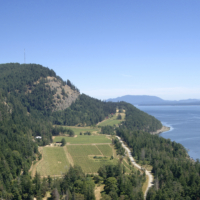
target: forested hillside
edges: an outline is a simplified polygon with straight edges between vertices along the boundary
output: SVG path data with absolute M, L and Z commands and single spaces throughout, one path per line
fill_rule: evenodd
M 122 104 L 122 105 L 126 110 L 126 119 L 123 123 L 122 127 L 131 130 L 142 130 L 148 132 L 152 132 L 161 128 L 162 126 L 161 122 L 154 117 L 149 115 L 146 113 L 138 109 L 130 104 L 123 102 L 121 102 L 120 105 Z
M 125 109 L 127 114 L 125 122 L 122 123 L 121 127 L 128 128 L 133 128 L 133 130 L 144 130 L 149 132 L 160 128 L 161 123 L 154 118 L 137 109 L 131 105 L 124 102 L 117 103 L 105 102 L 92 98 L 84 94 L 79 95 L 79 90 L 69 81 L 63 81 L 54 71 L 36 64 L 26 64 L 11 63 L 9 64 L 0 64 L 0 197 L 7 199 L 30 199 L 36 195 L 39 200 L 44 193 L 44 191 L 52 189 L 56 186 L 45 179 L 43 184 L 39 182 L 38 175 L 33 181 L 27 173 L 32 163 L 36 160 L 41 159 L 41 155 L 38 151 L 38 146 L 48 145 L 52 140 L 52 136 L 55 132 L 53 126 L 54 124 L 73 125 L 85 126 L 88 125 L 94 125 L 103 120 L 110 114 L 115 113 L 116 108 Z M 67 98 L 71 98 L 71 106 L 64 108 L 63 103 Z M 89 194 L 82 193 L 82 196 L 92 195 L 93 185 L 88 190 Z M 66 187 L 67 181 L 63 181 L 59 187 Z M 76 96 L 74 101 L 71 97 L 74 93 L 75 90 Z M 79 177 L 84 183 L 85 177 Z M 41 136 L 41 139 L 36 139 L 35 136 Z M 70 190 L 70 193 L 73 197 L 73 190 Z M 60 193 L 63 190 L 58 189 Z M 69 93 L 64 92 L 69 90 Z M 59 90 L 61 93 L 57 94 Z M 56 82 L 56 87 L 54 82 Z
M 102 102 L 101 100 L 95 99 L 88 96 L 84 94 L 81 94 L 75 103 L 72 103 L 72 105 L 64 111 L 56 112 L 53 113 L 54 121 L 55 124 L 71 125 L 73 126 L 79 124 L 80 126 L 89 125 L 94 125 L 103 120 L 109 115 L 109 114 L 117 112 L 116 111 L 117 104 L 113 103 Z
M 160 128 L 161 124 L 159 121 L 136 108 L 130 104 L 123 102 L 118 103 L 106 102 L 92 98 L 84 94 L 78 95 L 71 92 L 72 91 L 79 91 L 68 79 L 65 83 L 54 71 L 36 64 L 25 64 L 12 63 L 8 64 L 0 64 L 0 94 L 5 102 L 9 103 L 10 99 L 17 100 L 27 109 L 27 113 L 36 118 L 41 118 L 50 120 L 53 124 L 74 125 L 80 124 L 80 126 L 93 125 L 101 121 L 110 114 L 115 112 L 117 107 L 124 108 L 127 112 L 125 126 L 130 128 L 131 127 L 137 130 L 144 130 L 149 132 Z M 68 108 L 63 105 L 60 105 L 61 102 L 67 104 L 66 98 L 71 100 L 69 105 L 72 105 Z M 65 85 L 72 89 L 66 94 Z M 71 94 L 77 97 L 70 99 L 70 98 Z M 61 94 L 57 94 L 58 90 L 61 90 Z
M 40 157 L 40 153 L 38 151 L 38 145 L 43 145 L 47 144 L 51 141 L 51 137 L 52 125 L 46 121 L 38 119 L 38 120 L 32 118 L 27 114 L 27 110 L 22 106 L 20 102 L 15 99 L 11 97 L 7 99 L 7 104 L 1 97 L 0 102 L 0 196 L 1 196 L 7 199 L 17 199 L 23 195 L 23 192 L 31 180 L 30 176 L 28 176 L 28 171 L 33 161 Z M 37 135 L 42 135 L 43 137 L 41 141 L 36 142 L 34 138 Z M 27 199 L 29 199 L 32 194 L 28 194 Z
M 178 199 L 195 200 L 200 198 L 200 165 L 199 161 L 195 162 L 190 159 L 189 158 L 185 149 L 181 144 L 172 141 L 168 139 L 165 139 L 156 135 L 152 135 L 148 133 L 141 131 L 134 131 L 130 129 L 126 129 L 118 128 L 117 131 L 117 135 L 121 137 L 127 144 L 132 150 L 132 154 L 137 160 L 143 164 L 149 164 L 153 167 L 152 171 L 154 175 L 154 185 L 149 191 L 147 195 L 147 200 L 168 199 Z

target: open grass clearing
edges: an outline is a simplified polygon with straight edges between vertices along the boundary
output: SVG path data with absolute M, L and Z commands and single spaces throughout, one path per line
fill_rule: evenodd
M 40 173 L 41 176 L 56 175 L 62 175 L 62 173 L 64 173 L 68 170 L 70 165 L 69 161 L 68 161 L 63 147 L 44 147 L 43 150 L 43 158 L 42 162 L 39 163 L 36 170 Z
M 81 133 L 85 134 L 83 133 L 88 131 L 92 133 L 93 134 L 101 133 L 100 132 L 100 128 L 96 127 L 92 127 L 86 126 L 88 127 L 83 127 L 69 126 L 61 126 L 64 128 L 70 129 L 74 131 L 75 135 L 80 135 L 80 132 L 83 132 Z
M 106 125 L 112 126 L 120 124 L 123 120 L 124 122 L 125 117 L 125 113 L 120 113 L 122 117 L 122 120 L 119 120 L 117 119 L 118 113 L 117 113 L 110 118 L 106 119 L 101 122 L 98 123 L 98 126 L 108 126 Z
M 61 142 L 62 138 L 65 138 L 66 142 L 72 144 L 86 144 L 103 143 L 111 143 L 111 140 L 107 137 L 104 135 L 89 135 L 91 136 L 85 135 L 78 135 L 77 137 L 73 137 L 61 136 L 55 136 L 54 141 L 55 142 Z
M 107 119 L 103 120 L 103 121 L 98 123 L 98 126 L 105 126 L 107 125 L 112 126 L 120 124 L 121 122 L 125 120 L 125 110 L 123 110 L 123 113 L 119 113 L 119 111 L 120 110 L 116 109 L 116 113 L 111 117 Z M 118 118 L 116 117 L 120 114 L 122 118 L 121 120 L 116 119 Z
M 110 119 L 105 120 L 99 123 L 98 126 L 108 126 L 106 125 L 112 126 L 120 124 L 122 120 L 119 120 L 110 118 Z

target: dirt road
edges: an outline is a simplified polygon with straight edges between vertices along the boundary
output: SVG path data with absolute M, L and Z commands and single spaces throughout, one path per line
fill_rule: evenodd
M 134 158 L 132 157 L 130 149 L 126 146 L 119 136 L 116 136 L 122 144 L 123 148 L 126 150 L 127 154 L 131 161 L 131 162 L 136 168 L 141 169 L 141 166 L 135 162 Z M 153 180 L 153 176 L 149 170 L 148 172 L 145 168 L 145 172 L 148 177 L 148 186 L 145 191 L 144 196 L 144 197 L 146 200 L 146 196 L 148 191 L 151 186 L 152 188 L 153 182 L 152 184 Z

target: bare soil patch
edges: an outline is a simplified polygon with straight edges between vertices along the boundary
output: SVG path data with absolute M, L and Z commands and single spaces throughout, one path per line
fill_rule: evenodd
M 101 198 L 101 191 L 103 191 L 104 187 L 104 185 L 99 185 L 101 186 L 96 185 L 95 188 L 95 196 L 96 200 L 100 200 Z

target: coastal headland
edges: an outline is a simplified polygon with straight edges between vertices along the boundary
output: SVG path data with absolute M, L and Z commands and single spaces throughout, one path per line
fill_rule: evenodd
M 170 127 L 164 126 L 162 126 L 162 128 L 154 132 L 150 132 L 152 135 L 159 134 L 163 132 L 169 131 L 170 129 Z

